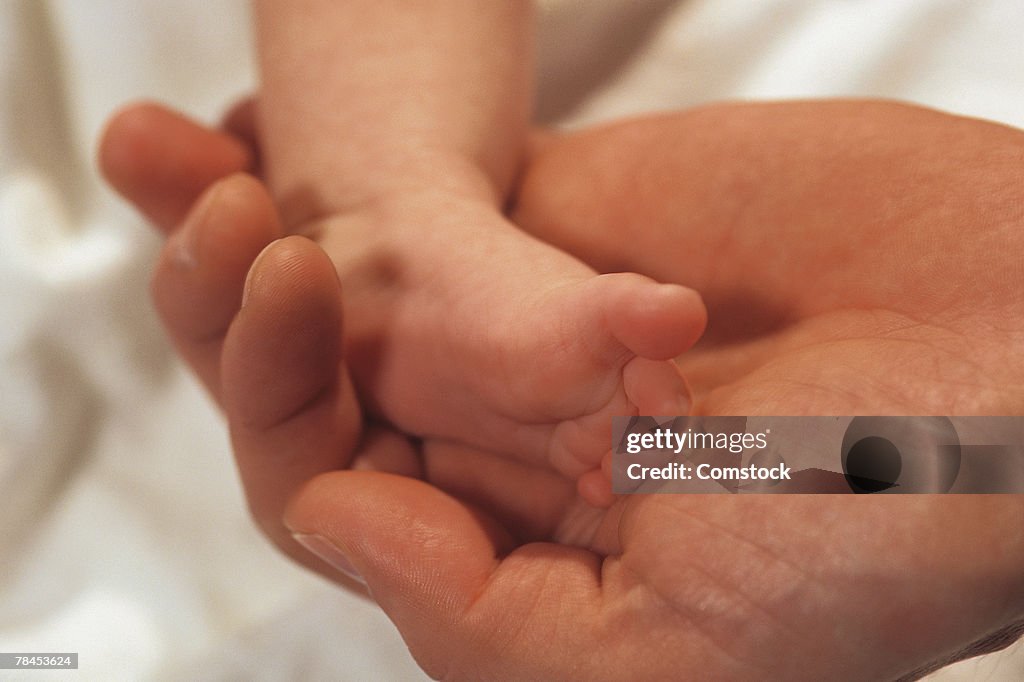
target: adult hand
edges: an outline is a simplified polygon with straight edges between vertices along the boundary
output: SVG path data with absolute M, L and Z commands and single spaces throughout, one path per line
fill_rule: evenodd
M 820 101 L 716 106 L 628 122 L 548 141 L 526 171 L 514 219 L 538 236 L 579 256 L 601 271 L 636 270 L 660 280 L 683 283 L 700 291 L 708 307 L 709 325 L 700 346 L 679 360 L 695 392 L 696 411 L 711 414 L 1024 414 L 1024 364 L 1016 351 L 1024 345 L 1024 265 L 1018 255 L 1024 244 L 1024 133 L 1007 127 L 900 104 L 872 101 Z
M 622 499 L 606 512 L 584 508 L 552 474 L 441 443 L 425 443 L 421 453 L 427 482 L 366 471 L 326 472 L 298 488 L 289 476 L 287 526 L 332 563 L 360 574 L 429 674 L 458 678 L 724 678 L 851 679 L 899 677 L 1012 641 L 1024 614 L 1024 541 L 1019 522 L 1024 505 L 1018 497 L 916 497 L 912 498 L 639 496 Z M 686 361 L 706 412 L 780 414 L 871 411 L 944 412 L 929 377 L 908 374 L 909 387 L 896 402 L 877 403 L 888 391 L 830 390 L 837 367 L 872 368 L 871 359 L 896 373 L 907 357 L 870 357 L 857 340 L 901 341 L 874 328 L 888 313 L 877 290 L 903 285 L 907 307 L 943 295 L 917 268 L 942 265 L 936 238 L 895 240 L 907 270 L 869 268 L 862 279 L 852 279 L 858 248 L 841 249 L 824 233 L 843 228 L 861 250 L 904 220 L 864 227 L 863 214 L 829 206 L 857 207 L 863 199 L 891 209 L 883 215 L 902 216 L 891 180 L 853 191 L 869 164 L 852 163 L 862 149 L 821 146 L 828 122 L 802 148 L 799 143 L 818 115 L 791 133 L 745 125 L 742 110 L 720 110 L 717 125 L 695 125 L 707 112 L 662 119 L 656 136 L 628 126 L 551 144 L 532 167 L 519 199 L 517 215 L 529 228 L 607 268 L 618 264 L 666 279 L 701 285 L 712 305 L 712 331 L 700 356 Z M 311 443 L 301 438 L 280 438 L 268 450 L 243 442 L 240 465 L 257 452 L 268 471 L 290 471 Z M 678 158 L 664 149 L 709 134 L 708 151 L 729 143 L 753 153 L 764 143 L 785 155 L 767 155 L 759 167 L 737 151 Z M 837 181 L 828 195 L 813 192 L 806 165 L 818 154 Z M 1004 215 L 1009 198 L 993 191 L 971 200 L 972 217 Z M 768 266 L 760 229 L 792 238 L 779 253 L 786 267 Z M 937 174 L 931 193 L 947 199 L 965 180 Z M 816 274 L 821 295 L 787 284 L 800 269 Z M 880 137 L 874 159 L 886 170 L 908 152 L 901 145 L 889 156 Z M 705 238 L 720 248 L 711 265 L 688 255 L 708 246 Z M 788 368 L 820 373 L 811 393 Z M 814 257 L 809 233 L 842 257 Z M 703 182 L 744 193 L 682 192 Z M 935 369 L 958 359 L 953 349 L 927 358 Z M 1007 163 L 996 186 L 1009 195 L 1016 189 Z M 661 185 L 636 184 L 643 166 Z M 370 440 L 372 452 L 407 447 Z M 944 348 L 941 337 L 907 345 Z M 820 278 L 831 272 L 842 284 L 824 288 Z M 739 299 L 744 316 L 725 313 Z M 643 225 L 661 235 L 643 242 Z M 992 298 L 981 297 L 979 309 L 996 307 Z M 953 126 L 986 126 L 949 118 Z M 586 179 L 608 181 L 586 191 Z M 1000 145 L 1014 136 L 1000 127 Z M 575 210 L 577 220 L 564 220 L 564 210 Z M 970 305 L 955 308 L 967 321 Z M 285 376 L 266 376 L 270 388 Z M 633 245 L 623 254 L 623 232 Z M 994 236 L 981 229 L 980 245 Z M 876 314 L 858 319 L 859 307 Z M 968 282 L 954 286 L 968 297 Z M 987 271 L 971 267 L 964 277 Z M 864 298 L 843 299 L 851 290 Z

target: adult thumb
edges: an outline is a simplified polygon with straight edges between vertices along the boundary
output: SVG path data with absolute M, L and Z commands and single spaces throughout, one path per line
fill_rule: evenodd
M 292 500 L 284 521 L 301 544 L 340 571 L 358 576 L 398 628 L 416 661 L 431 677 L 447 679 L 539 679 L 563 677 L 587 659 L 584 653 L 591 644 L 589 622 L 600 602 L 600 559 L 581 549 L 545 543 L 526 544 L 511 551 L 515 544 L 492 518 L 420 480 L 376 472 L 342 471 L 321 475 L 305 485 Z M 573 609 L 573 628 L 565 628 L 567 607 Z
M 456 660 L 473 652 L 464 639 L 475 637 L 465 615 L 499 563 L 499 556 L 510 548 L 510 538 L 492 520 L 430 485 L 411 478 L 369 471 L 339 471 L 321 475 L 306 484 L 292 500 L 285 518 L 297 541 L 339 571 L 365 583 L 370 593 L 398 627 L 417 662 L 433 677 L 449 677 Z

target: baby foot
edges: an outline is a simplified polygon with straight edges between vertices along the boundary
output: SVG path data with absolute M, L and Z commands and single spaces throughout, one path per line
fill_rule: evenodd
M 610 488 L 595 465 L 608 450 L 611 414 L 687 412 L 686 387 L 668 358 L 684 351 L 700 333 L 704 322 L 704 308 L 694 292 L 626 274 L 600 276 L 574 259 L 519 232 L 492 209 L 435 195 L 421 195 L 319 223 L 314 230 L 345 282 L 349 353 L 364 394 L 378 413 L 414 433 L 455 438 L 536 461 L 547 461 L 570 476 L 592 469 L 578 480 L 581 490 L 602 490 L 587 499 L 608 498 Z M 207 214 L 212 233 L 247 243 L 243 250 L 209 247 L 200 272 L 188 274 L 189 281 L 228 281 L 230 286 L 181 287 L 176 258 L 164 259 L 153 286 L 173 338 L 191 359 L 215 395 L 219 392 L 219 355 L 226 323 L 237 309 L 243 274 L 236 266 L 250 261 L 280 227 L 264 187 L 239 181 L 234 184 L 258 195 L 226 220 Z M 104 167 L 113 179 L 143 177 L 142 184 L 124 181 L 127 196 L 149 214 L 170 216 L 158 222 L 168 230 L 186 209 L 178 195 L 195 198 L 194 185 L 207 177 L 247 165 L 224 134 L 207 132 L 172 116 L 177 137 L 169 149 L 134 144 L 135 123 L 112 126 L 121 145 L 104 144 Z M 210 149 L 214 162 L 198 156 L 170 162 L 177 149 Z M 220 330 L 214 337 L 204 330 L 193 342 L 193 327 L 207 318 Z M 145 106 L 131 120 L 156 116 L 158 124 L 171 114 Z M 143 158 L 118 164 L 120 148 Z M 202 144 L 178 144 L 178 138 L 202 134 Z M 178 254 L 174 239 L 164 255 Z M 147 137 L 155 142 L 170 138 L 164 134 Z M 160 178 L 171 178 L 170 195 Z
M 704 331 L 705 311 L 697 292 L 630 273 L 600 275 L 575 259 L 523 233 L 487 205 L 457 200 L 435 193 L 421 193 L 322 221 L 313 232 L 337 267 L 345 293 L 346 318 L 349 322 L 346 355 L 367 403 L 402 430 L 422 436 L 447 438 L 549 465 L 573 479 L 598 467 L 610 448 L 612 415 L 685 414 L 689 409 L 688 390 L 672 359 L 689 348 Z

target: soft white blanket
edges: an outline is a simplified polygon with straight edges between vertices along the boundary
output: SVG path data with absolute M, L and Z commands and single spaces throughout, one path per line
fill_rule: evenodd
M 0 651 L 79 651 L 78 675 L 25 673 L 24 679 L 418 679 L 422 678 L 386 619 L 372 607 L 301 572 L 271 550 L 250 526 L 231 464 L 227 440 L 216 411 L 170 353 L 147 303 L 146 274 L 158 242 L 137 217 L 102 187 L 92 157 L 102 122 L 121 102 L 140 97 L 158 98 L 208 120 L 253 83 L 246 6 L 238 0 L 3 0 L 0 4 Z M 853 95 L 894 97 L 1024 127 L 1024 4 L 1016 0 L 548 0 L 541 15 L 540 112 L 546 120 L 573 127 L 633 113 L 725 99 Z M 1024 679 L 1024 655 L 1020 646 L 1005 654 L 967 662 L 938 674 L 941 679 Z

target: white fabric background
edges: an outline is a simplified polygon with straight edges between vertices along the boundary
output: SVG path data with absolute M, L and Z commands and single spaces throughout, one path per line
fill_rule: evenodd
M 146 299 L 147 273 L 158 239 L 98 181 L 93 150 L 104 119 L 120 104 L 139 97 L 158 98 L 208 121 L 253 83 L 246 9 L 242 0 L 0 0 L 0 651 L 79 651 L 81 668 L 74 679 L 422 679 L 397 635 L 379 611 L 301 572 L 271 550 L 250 526 L 230 460 L 226 436 L 215 410 L 169 352 Z M 1009 0 L 547 0 L 540 17 L 541 116 L 566 126 L 722 99 L 852 95 L 894 97 L 1024 127 L 1024 2 Z M 1024 653 L 1019 645 L 1008 653 L 961 664 L 938 675 L 939 679 L 1024 679 Z M 24 679 L 68 679 L 68 673 L 26 673 Z

